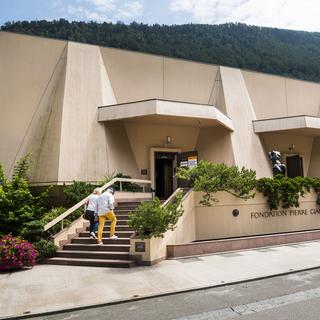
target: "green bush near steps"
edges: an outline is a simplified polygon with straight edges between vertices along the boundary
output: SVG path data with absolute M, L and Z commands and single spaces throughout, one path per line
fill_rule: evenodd
M 162 206 L 161 201 L 157 198 L 147 202 L 142 202 L 135 211 L 129 213 L 129 220 L 128 222 L 129 226 L 133 227 L 138 237 L 143 240 L 148 239 L 152 237 L 163 237 L 165 232 L 169 230 L 174 230 L 179 219 L 182 215 L 184 211 L 181 204 L 182 200 L 182 193 L 177 193 L 173 198 L 169 204 L 165 206 Z
M 53 257 L 55 254 L 58 248 L 56 245 L 55 245 L 50 241 L 48 241 L 43 239 L 39 241 L 35 243 L 34 242 L 34 246 L 37 251 L 37 260 L 41 260 L 47 258 Z

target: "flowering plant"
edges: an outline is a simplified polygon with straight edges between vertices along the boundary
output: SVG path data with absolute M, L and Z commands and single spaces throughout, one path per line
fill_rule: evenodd
M 24 266 L 28 266 L 30 267 L 34 266 L 36 260 L 37 252 L 32 244 L 19 238 L 15 238 L 10 234 L 0 238 L 0 271 L 14 269 L 19 269 Z

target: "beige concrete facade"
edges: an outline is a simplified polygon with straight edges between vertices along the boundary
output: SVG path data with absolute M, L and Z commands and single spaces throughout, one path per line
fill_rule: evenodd
M 180 152 L 197 151 L 198 158 L 230 165 L 244 166 L 256 170 L 258 177 L 272 176 L 271 167 L 267 154 L 271 150 L 279 150 L 284 156 L 298 154 L 303 161 L 304 175 L 320 176 L 318 161 L 320 157 L 319 128 L 320 84 L 232 68 L 141 53 L 64 41 L 0 32 L 0 160 L 7 174 L 11 174 L 15 162 L 27 152 L 31 152 L 33 161 L 30 179 L 34 184 L 62 184 L 73 180 L 94 181 L 100 180 L 104 175 L 121 172 L 134 178 L 150 179 L 155 176 L 155 166 L 151 163 L 152 149 Z

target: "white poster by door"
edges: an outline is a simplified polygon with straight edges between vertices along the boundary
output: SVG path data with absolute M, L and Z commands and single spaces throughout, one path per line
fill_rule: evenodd
M 189 156 L 188 159 L 188 168 L 192 168 L 196 166 L 197 166 L 197 156 Z

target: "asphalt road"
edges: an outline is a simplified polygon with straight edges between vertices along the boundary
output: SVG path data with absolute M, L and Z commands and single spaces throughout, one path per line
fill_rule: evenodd
M 47 316 L 29 318 L 35 320 L 46 319 L 53 320 L 57 319 L 62 320 L 108 319 L 113 320 L 210 320 L 225 320 L 230 319 L 253 320 L 320 320 L 320 269 L 303 272 L 262 280 L 215 288 L 176 294 L 167 296 L 113 305 L 63 313 Z M 235 265 L 235 273 L 237 268 Z

